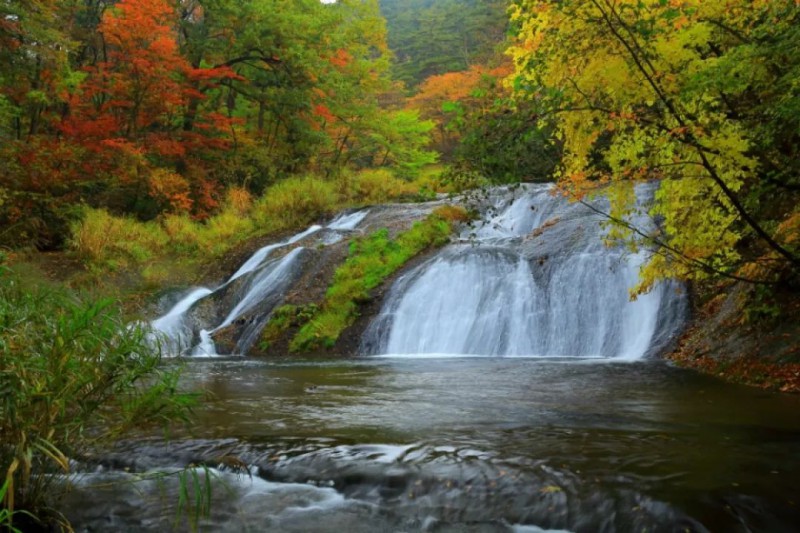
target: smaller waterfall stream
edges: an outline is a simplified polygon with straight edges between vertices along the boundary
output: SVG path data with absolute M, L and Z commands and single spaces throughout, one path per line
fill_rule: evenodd
M 251 256 L 229 279 L 227 283 L 231 282 L 246 274 L 251 272 L 261 265 L 271 252 L 279 248 L 295 243 L 312 234 L 322 229 L 322 226 L 316 225 L 312 225 L 311 227 L 283 242 L 268 245 L 260 249 Z
M 214 291 L 205 287 L 201 287 L 193 290 L 177 303 L 163 316 L 153 321 L 150 325 L 152 329 L 162 334 L 166 342 L 165 351 L 172 353 L 178 353 L 191 341 L 192 333 L 191 328 L 188 328 L 184 320 L 185 313 L 199 300 L 213 293 Z
M 243 352 L 254 342 L 271 309 L 277 305 L 297 274 L 298 266 L 306 249 L 301 246 L 293 249 L 281 257 L 271 259 L 273 252 L 293 245 L 324 230 L 328 230 L 320 242 L 326 244 L 332 244 L 342 239 L 345 234 L 354 230 L 368 214 L 368 209 L 340 215 L 326 226 L 313 225 L 281 242 L 267 245 L 254 252 L 225 283 L 213 289 L 205 287 L 194 288 L 169 309 L 166 314 L 150 323 L 155 339 L 159 340 L 165 353 L 176 355 L 190 353 L 194 356 L 217 356 L 213 335 L 229 326 L 258 307 L 266 310 L 260 320 L 252 320 L 244 327 L 237 344 Z M 193 320 L 192 313 L 205 300 L 219 295 L 232 289 L 236 294 L 233 304 L 218 324 L 214 325 L 201 320 Z

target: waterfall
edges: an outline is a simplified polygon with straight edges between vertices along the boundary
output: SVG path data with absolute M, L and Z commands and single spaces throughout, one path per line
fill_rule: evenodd
M 676 283 L 662 283 L 630 302 L 629 289 L 636 284 L 639 268 L 646 259 L 646 252 L 629 253 L 618 247 L 607 247 L 603 241 L 602 217 L 587 207 L 552 195 L 550 186 L 525 187 L 521 195 L 513 200 L 500 196 L 494 205 L 497 214 L 462 235 L 462 242 L 447 247 L 434 257 L 401 277 L 393 286 L 383 308 L 364 335 L 362 350 L 370 354 L 418 355 L 423 354 L 466 354 L 496 356 L 577 356 L 635 360 L 665 346 L 680 329 L 686 309 L 685 297 Z M 656 185 L 643 185 L 635 190 L 641 208 L 647 205 Z M 633 221 L 642 228 L 652 224 L 642 208 Z M 605 211 L 607 202 L 595 200 L 594 207 Z
M 339 231 L 352 231 L 360 224 L 369 213 L 369 209 L 348 213 L 344 213 L 333 220 L 327 227 L 329 229 Z
M 267 258 L 272 251 L 290 244 L 293 244 L 314 233 L 322 229 L 322 226 L 314 225 L 304 231 L 295 235 L 286 241 L 280 243 L 267 245 L 257 251 L 229 278 L 228 283 L 229 283 L 244 275 L 253 271 Z
M 150 322 L 151 338 L 154 344 L 158 343 L 166 354 L 173 355 L 190 354 L 194 356 L 215 356 L 217 352 L 213 336 L 241 319 L 245 322 L 236 344 L 238 353 L 244 353 L 256 340 L 272 309 L 278 305 L 286 292 L 301 271 L 301 262 L 306 249 L 301 246 L 293 249 L 281 257 L 273 258 L 273 253 L 316 235 L 324 230 L 328 230 L 318 241 L 323 244 L 332 244 L 342 239 L 345 234 L 354 230 L 368 214 L 369 209 L 341 214 L 326 226 L 313 225 L 281 242 L 266 245 L 255 252 L 221 285 L 213 289 L 202 287 L 192 289 L 164 315 Z M 230 308 L 223 313 L 224 318 L 215 324 L 213 320 L 199 316 L 198 307 L 213 299 L 216 305 L 227 300 L 232 300 Z M 230 293 L 233 298 L 225 298 Z
M 192 332 L 185 322 L 184 317 L 186 312 L 199 300 L 213 293 L 213 290 L 204 287 L 200 287 L 190 291 L 186 296 L 179 301 L 163 316 L 151 322 L 150 326 L 154 331 L 159 333 L 163 343 L 162 347 L 166 353 L 178 353 L 190 346 L 192 336 Z
M 633 252 L 623 247 L 606 245 L 603 211 L 608 211 L 608 201 L 600 197 L 588 204 L 572 203 L 554 193 L 551 185 L 529 185 L 491 190 L 483 203 L 484 220 L 463 230 L 454 242 L 402 275 L 392 285 L 378 315 L 371 322 L 362 337 L 362 353 L 374 355 L 446 355 L 576 357 L 636 360 L 669 346 L 681 328 L 688 308 L 681 284 L 663 282 L 631 302 L 629 290 L 637 284 L 639 270 L 649 257 L 646 249 Z M 280 242 L 269 244 L 254 252 L 223 284 L 215 288 L 199 287 L 190 291 L 164 315 L 150 324 L 167 341 L 163 344 L 171 354 L 216 355 L 218 342 L 223 337 L 226 350 L 244 354 L 254 345 L 273 311 L 291 290 L 302 290 L 310 277 L 327 268 L 315 263 L 324 253 L 319 250 L 339 242 L 361 225 L 370 211 L 346 211 L 324 226 L 315 225 Z M 433 204 L 417 204 L 405 207 L 389 206 L 373 209 L 372 224 L 408 223 L 432 211 Z M 656 227 L 647 212 L 657 184 L 646 184 L 635 187 L 636 207 L 629 216 L 632 223 L 646 231 Z

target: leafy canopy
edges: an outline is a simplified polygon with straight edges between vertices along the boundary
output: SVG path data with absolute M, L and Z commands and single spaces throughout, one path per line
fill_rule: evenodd
M 613 183 L 611 216 L 619 222 L 633 207 L 631 186 L 639 180 L 662 180 L 651 214 L 663 222 L 656 233 L 639 234 L 622 224 L 611 235 L 658 243 L 657 251 L 643 270 L 639 290 L 647 290 L 656 280 L 668 277 L 699 279 L 715 274 L 771 283 L 787 277 L 796 279 L 800 267 L 797 153 L 800 142 L 797 114 L 800 74 L 798 49 L 798 4 L 793 0 L 712 2 L 697 0 L 562 0 L 518 0 L 511 10 L 517 38 L 509 50 L 516 68 L 511 82 L 518 98 L 535 103 L 542 117 L 555 117 L 558 137 L 564 142 L 564 158 L 558 177 L 562 190 L 576 199 Z

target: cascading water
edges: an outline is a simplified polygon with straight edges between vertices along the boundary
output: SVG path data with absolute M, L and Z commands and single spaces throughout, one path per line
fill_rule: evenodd
M 173 353 L 178 353 L 186 347 L 191 341 L 192 335 L 192 331 L 185 322 L 184 317 L 186 312 L 199 300 L 213 293 L 214 291 L 204 287 L 200 287 L 191 291 L 177 303 L 164 315 L 158 319 L 154 320 L 150 325 L 152 329 L 160 333 L 166 343 L 164 347 L 166 352 Z
M 280 243 L 267 245 L 256 252 L 230 277 L 227 283 L 231 282 L 242 276 L 251 272 L 261 265 L 271 252 L 287 245 L 293 244 L 314 233 L 322 229 L 322 226 L 317 225 L 313 225 L 306 230 L 292 237 L 286 241 Z
M 643 253 L 631 254 L 603 243 L 602 217 L 585 205 L 572 203 L 552 195 L 550 186 L 528 186 L 518 199 L 498 206 L 498 214 L 462 236 L 465 242 L 451 246 L 396 281 L 379 316 L 371 324 L 363 339 L 363 351 L 370 354 L 418 355 L 431 354 L 459 354 L 521 356 L 569 356 L 598 357 L 633 360 L 665 346 L 679 330 L 687 306 L 677 284 L 663 283 L 631 302 L 628 290 L 636 284 L 639 269 L 645 258 Z M 647 185 L 637 188 L 640 206 L 648 204 L 655 185 Z M 639 215 L 634 222 L 639 226 L 648 225 L 645 215 Z M 594 206 L 604 210 L 604 200 Z
M 330 244 L 340 241 L 346 233 L 354 230 L 368 214 L 368 210 L 342 214 L 326 226 L 315 225 L 281 242 L 265 246 L 256 251 L 224 284 L 214 289 L 203 287 L 195 288 L 175 304 L 166 314 L 150 323 L 154 340 L 158 340 L 166 353 L 176 355 L 189 353 L 194 356 L 217 356 L 213 335 L 229 326 L 246 315 L 259 308 L 261 312 L 247 320 L 237 342 L 237 351 L 242 354 L 250 347 L 268 318 L 270 312 L 281 300 L 282 296 L 300 272 L 299 265 L 306 250 L 303 246 L 295 248 L 281 257 L 272 259 L 273 252 L 293 245 L 324 230 L 328 230 L 320 240 L 324 244 Z M 233 303 L 216 325 L 192 316 L 198 305 L 229 291 L 234 292 Z
M 344 213 L 333 220 L 327 227 L 328 229 L 338 231 L 352 231 L 359 225 L 370 212 L 367 208 L 364 210 L 357 211 L 350 213 Z
M 603 244 L 603 217 L 594 210 L 607 211 L 607 200 L 595 200 L 591 208 L 553 195 L 550 185 L 522 186 L 520 194 L 504 189 L 494 190 L 495 205 L 488 210 L 494 213 L 476 227 L 463 231 L 458 243 L 448 246 L 430 260 L 407 273 L 394 284 L 382 310 L 363 335 L 362 351 L 368 354 L 418 355 L 443 354 L 502 356 L 570 356 L 635 360 L 667 346 L 681 327 L 687 306 L 679 284 L 663 283 L 631 302 L 628 291 L 637 283 L 638 271 L 646 258 L 645 252 L 632 253 Z M 271 313 L 301 274 L 311 250 L 290 246 L 312 238 L 314 245 L 337 243 L 366 219 L 367 210 L 342 214 L 324 227 L 314 226 L 280 243 L 267 245 L 254 253 L 220 288 L 197 288 L 151 325 L 166 337 L 170 353 L 217 354 L 214 336 L 236 323 L 235 353 L 245 353 L 254 344 Z M 638 206 L 643 207 L 650 203 L 656 184 L 636 188 Z M 632 221 L 640 228 L 652 227 L 653 223 L 641 212 Z

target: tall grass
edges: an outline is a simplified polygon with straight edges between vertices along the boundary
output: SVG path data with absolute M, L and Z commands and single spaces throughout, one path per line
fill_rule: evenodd
M 174 422 L 186 420 L 194 398 L 177 390 L 178 371 L 160 366 L 160 354 L 149 346 L 144 330 L 126 325 L 109 300 L 89 302 L 63 290 L 43 285 L 25 285 L 10 270 L 0 267 L 0 479 L 6 488 L 1 504 L 9 520 L 19 508 L 32 512 L 47 522 L 58 521 L 56 513 L 47 507 L 46 501 L 53 501 L 55 473 L 70 474 L 70 459 L 96 451 L 128 432 L 150 425 L 168 426 Z
M 113 270 L 135 264 L 143 264 L 152 259 L 169 243 L 169 237 L 159 224 L 152 222 L 142 223 L 130 217 L 116 217 L 102 209 L 86 209 L 82 220 L 72 225 L 72 246 L 80 252 L 83 259 L 90 264 L 101 265 Z
M 255 223 L 262 232 L 268 233 L 292 229 L 309 224 L 323 216 L 330 215 L 338 209 L 340 202 L 333 182 L 323 180 L 310 176 L 283 180 L 267 190 L 262 198 L 255 202 L 252 214 Z
M 354 203 L 377 204 L 399 199 L 415 199 L 420 188 L 415 184 L 396 177 L 389 169 L 367 169 L 357 173 L 343 174 L 339 180 L 339 192 L 345 200 Z
M 157 286 L 159 282 L 169 279 L 169 271 L 176 264 L 200 264 L 219 258 L 244 241 L 255 237 L 300 229 L 345 207 L 386 202 L 398 199 L 416 199 L 420 186 L 395 177 L 390 171 L 384 169 L 345 173 L 333 180 L 326 180 L 313 176 L 302 176 L 285 179 L 268 188 L 261 198 L 253 199 L 244 189 L 234 188 L 229 190 L 219 212 L 205 221 L 196 221 L 186 214 L 167 214 L 157 221 L 141 222 L 129 217 L 117 217 L 104 210 L 86 208 L 81 219 L 71 225 L 71 248 L 90 269 L 99 272 L 128 270 L 140 272 L 146 285 Z

